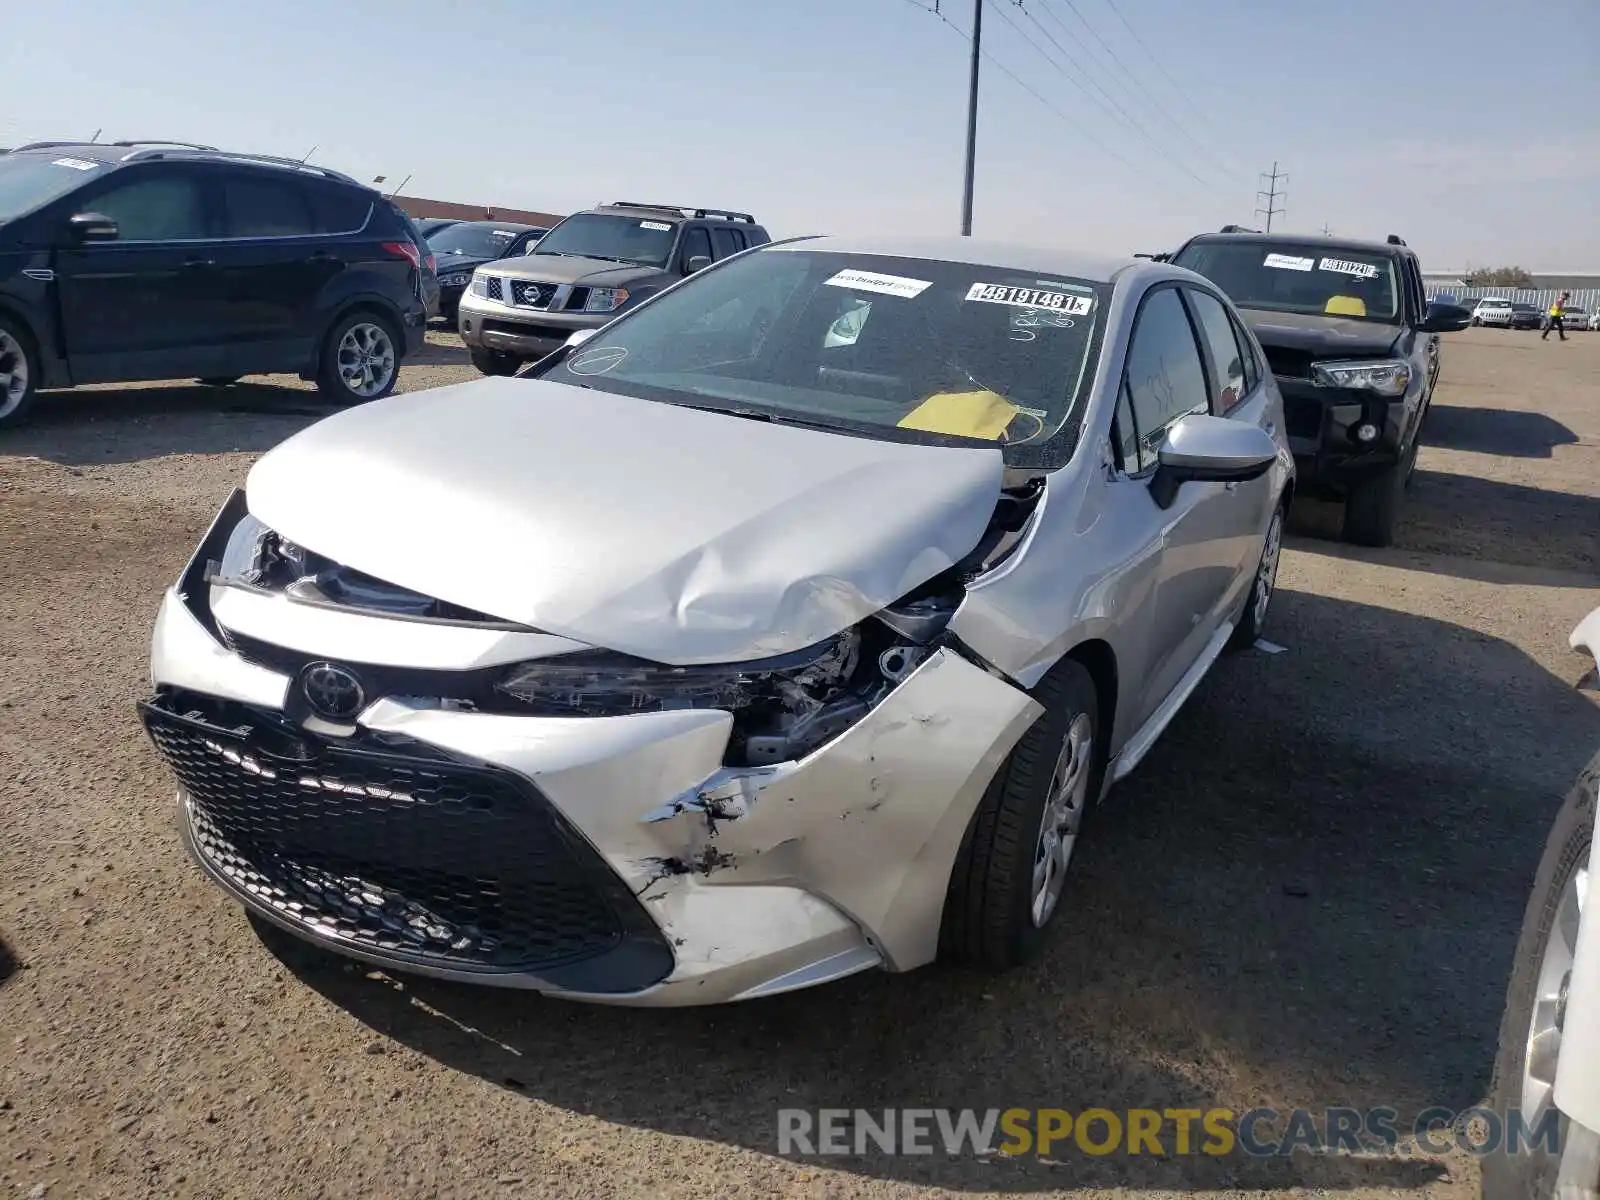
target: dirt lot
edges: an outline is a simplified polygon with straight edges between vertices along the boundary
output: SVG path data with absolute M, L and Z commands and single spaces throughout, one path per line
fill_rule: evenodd
M 1470 1105 L 1482 1096 L 1514 934 L 1549 816 L 1600 737 L 1600 710 L 1571 688 L 1581 669 L 1564 638 L 1600 597 L 1600 333 L 1542 345 L 1533 335 L 1478 329 L 1448 339 L 1444 376 L 1399 548 L 1357 552 L 1316 536 L 1335 524 L 1331 510 L 1300 511 L 1270 635 L 1289 651 L 1228 657 L 1093 825 L 1068 926 L 1036 968 L 998 981 L 938 968 L 711 1011 L 600 1010 L 512 994 L 385 978 L 261 937 L 184 858 L 172 828 L 171 782 L 135 722 L 154 607 L 222 498 L 256 455 L 321 412 L 300 384 L 107 389 L 50 398 L 31 426 L 0 438 L 0 1194 L 74 1196 L 828 1195 L 1310 1190 L 1476 1194 L 1472 1160 L 1064 1157 L 1060 1163 L 919 1157 L 793 1162 L 774 1155 L 779 1107 L 1181 1107 Z M 404 372 L 410 390 L 472 377 L 450 335 L 435 335 L 426 361 Z

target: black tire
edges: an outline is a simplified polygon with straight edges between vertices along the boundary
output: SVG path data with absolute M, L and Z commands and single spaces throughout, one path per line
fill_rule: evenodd
M 1097 690 L 1089 671 L 1075 659 L 1064 659 L 1034 689 L 1033 696 L 1046 710 L 1021 738 L 993 778 L 970 823 L 954 865 L 941 926 L 941 954 L 945 959 L 979 964 L 994 970 L 1005 970 L 1031 961 L 1043 946 L 1055 917 L 1068 905 L 1072 891 L 1070 866 L 1061 896 L 1041 927 L 1033 920 L 1033 875 L 1044 814 L 1060 752 L 1074 723 L 1083 715 L 1090 723 L 1088 774 L 1079 816 L 1097 800 L 1105 768 L 1105 747 Z
M 516 356 L 498 351 L 478 349 L 474 348 L 470 352 L 472 364 L 484 375 L 495 376 L 512 376 L 523 364 Z
M 231 376 L 229 377 L 216 377 L 202 378 L 196 381 L 201 385 L 215 387 L 226 387 L 238 382 L 241 376 Z
M 1516 948 L 1502 1021 L 1488 1107 L 1501 1114 L 1523 1107 L 1522 1084 L 1539 973 L 1563 894 L 1576 872 L 1587 864 L 1594 835 L 1600 779 L 1600 758 L 1598 754 L 1579 777 L 1554 820 L 1535 878 Z M 1553 1196 L 1559 1158 L 1538 1144 L 1517 1154 L 1493 1152 L 1482 1160 L 1482 1194 L 1486 1200 L 1506 1200 Z M 1568 1145 L 1568 1122 L 1562 1117 L 1560 1145 Z M 1536 1126 L 1537 1114 L 1523 1113 L 1524 1121 Z M 1600 1174 L 1590 1184 L 1600 1183 Z
M 41 369 L 36 348 L 32 338 L 19 322 L 0 315 L 0 429 L 23 422 L 35 402 Z
M 1343 539 L 1352 544 L 1375 547 L 1386 547 L 1392 545 L 1402 503 L 1419 449 L 1418 437 L 1414 436 L 1401 459 L 1382 474 L 1351 487 L 1345 501 L 1342 530 Z
M 1287 505 L 1280 501 L 1269 525 L 1255 576 L 1240 619 L 1229 641 L 1230 648 L 1239 649 L 1251 646 L 1261 635 L 1270 612 L 1281 549 L 1281 541 L 1287 513 Z M 1263 568 L 1268 566 L 1268 555 L 1271 554 L 1270 571 L 1264 577 Z M 1260 599 L 1264 590 L 1266 594 L 1265 603 Z
M 319 392 L 334 404 L 346 405 L 365 403 L 382 398 L 392 392 L 397 380 L 404 343 L 391 320 L 376 312 L 363 309 L 348 314 L 335 321 L 324 338 L 319 356 L 316 383 Z M 346 378 L 340 360 L 348 336 L 355 332 L 358 344 L 365 340 L 364 329 L 376 330 L 387 340 L 388 352 L 386 378 L 381 371 L 373 383 L 361 388 L 354 387 Z

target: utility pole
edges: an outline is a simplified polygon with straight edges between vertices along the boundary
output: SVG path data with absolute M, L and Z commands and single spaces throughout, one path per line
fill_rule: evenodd
M 971 38 L 971 54 L 964 186 L 961 235 L 970 237 L 972 232 L 973 202 L 980 58 L 981 50 L 981 25 L 984 0 L 974 0 L 973 28 Z
M 1254 211 L 1258 215 L 1264 215 L 1266 219 L 1266 232 L 1271 233 L 1273 217 L 1277 215 L 1281 216 L 1285 212 L 1285 208 L 1277 203 L 1278 199 L 1286 197 L 1286 193 L 1278 187 L 1279 179 L 1287 181 L 1288 175 L 1279 172 L 1276 160 L 1270 175 L 1262 172 L 1259 178 L 1264 181 L 1270 180 L 1269 186 L 1257 193 L 1258 199 L 1266 199 L 1266 208 L 1258 208 Z

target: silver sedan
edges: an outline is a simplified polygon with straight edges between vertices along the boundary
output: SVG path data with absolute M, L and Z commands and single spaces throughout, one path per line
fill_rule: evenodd
M 899 243 L 806 238 L 749 250 L 701 272 L 512 378 L 491 378 L 356 407 L 309 427 L 262 458 L 226 505 L 159 612 L 145 725 L 177 778 L 185 839 L 203 870 L 257 916 L 340 953 L 391 967 L 611 1003 L 687 1005 L 771 995 L 873 968 L 908 971 L 945 954 L 1005 969 L 1031 958 L 1074 898 L 1069 874 L 1084 812 L 1143 758 L 1226 646 L 1253 643 L 1268 617 L 1293 473 L 1278 391 L 1259 346 L 1226 298 L 1202 277 L 1165 264 L 957 240 Z

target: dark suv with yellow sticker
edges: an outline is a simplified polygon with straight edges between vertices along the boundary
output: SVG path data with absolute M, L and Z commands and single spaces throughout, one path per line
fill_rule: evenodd
M 1164 259 L 1208 278 L 1232 298 L 1260 342 L 1283 395 L 1286 432 L 1297 463 L 1300 493 L 1344 502 L 1343 537 L 1353 543 L 1381 546 L 1391 544 L 1403 496 L 1414 471 L 1420 437 L 1439 368 L 1439 333 L 1465 329 L 1471 318 L 1467 309 L 1427 302 L 1418 257 L 1394 234 L 1381 243 L 1312 236 L 1230 231 L 1196 236 Z

